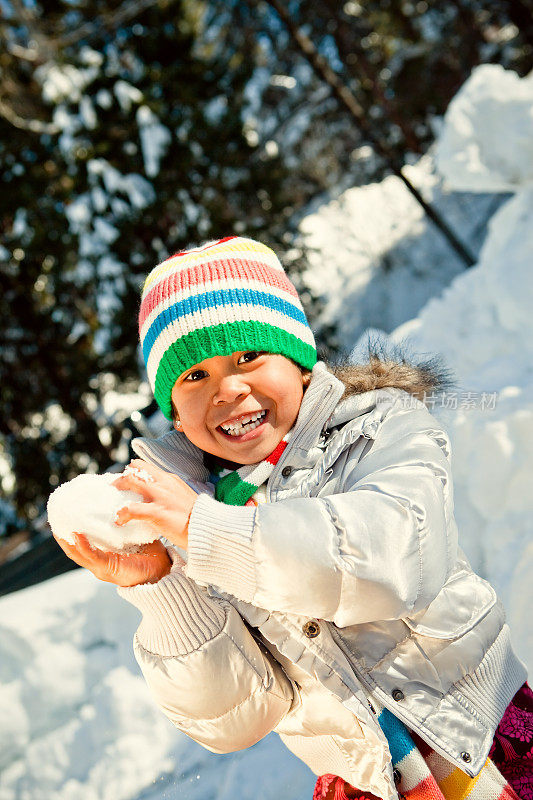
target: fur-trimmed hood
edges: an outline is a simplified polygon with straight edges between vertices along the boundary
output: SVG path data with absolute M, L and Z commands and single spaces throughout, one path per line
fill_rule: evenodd
M 396 346 L 386 345 L 383 342 L 369 339 L 367 343 L 367 361 L 362 363 L 344 361 L 328 364 L 328 368 L 345 386 L 344 400 L 353 395 L 384 388 L 397 388 L 407 392 L 423 402 L 430 396 L 453 388 L 456 383 L 453 373 L 445 364 L 443 357 L 438 354 L 422 360 L 416 358 L 405 343 Z

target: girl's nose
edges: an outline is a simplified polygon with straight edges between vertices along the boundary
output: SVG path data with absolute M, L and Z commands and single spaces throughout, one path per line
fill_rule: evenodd
M 230 374 L 221 378 L 212 401 L 215 405 L 233 402 L 238 399 L 247 396 L 251 390 L 249 384 L 244 380 L 242 376 L 235 374 Z

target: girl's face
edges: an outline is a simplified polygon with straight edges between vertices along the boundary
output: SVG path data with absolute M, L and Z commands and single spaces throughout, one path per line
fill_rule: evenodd
M 304 376 L 298 366 L 284 356 L 255 351 L 240 351 L 227 356 L 217 356 L 206 359 L 190 368 L 179 377 L 172 390 L 172 398 L 184 433 L 191 442 L 204 451 L 221 458 L 240 464 L 251 464 L 261 461 L 272 452 L 293 425 L 298 414 L 308 376 Z

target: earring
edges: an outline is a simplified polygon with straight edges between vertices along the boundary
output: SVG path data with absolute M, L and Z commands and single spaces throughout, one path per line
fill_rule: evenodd
M 181 428 L 181 422 L 180 420 L 176 420 L 174 426 L 176 430 L 180 430 Z

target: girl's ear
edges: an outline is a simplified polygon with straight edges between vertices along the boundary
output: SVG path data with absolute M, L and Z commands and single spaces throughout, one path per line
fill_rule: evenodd
M 180 422 L 177 409 L 173 399 L 171 399 L 171 408 L 173 427 L 177 430 L 181 430 L 181 422 Z

